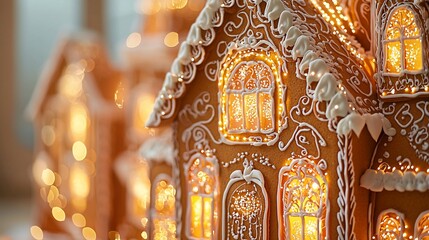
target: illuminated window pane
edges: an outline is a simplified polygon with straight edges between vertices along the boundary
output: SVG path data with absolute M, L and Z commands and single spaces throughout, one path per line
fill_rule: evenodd
M 193 195 L 192 197 L 191 195 L 191 220 L 192 220 L 190 232 L 193 237 L 201 238 L 203 233 L 202 224 L 202 197 L 197 195 Z
M 174 186 L 173 187 L 167 179 L 163 179 L 161 180 L 155 180 L 154 189 L 154 204 L 155 208 L 153 214 L 152 222 L 153 230 L 153 239 L 176 239 L 176 233 L 175 210 L 175 196 L 176 192 Z
M 390 40 L 394 40 L 399 39 L 401 35 L 400 30 L 400 28 L 395 26 L 396 27 L 389 27 L 387 32 L 387 36 L 386 39 Z
M 244 96 L 244 100 L 245 120 L 245 128 L 249 131 L 256 131 L 258 128 L 259 123 L 258 122 L 258 114 L 257 95 L 254 93 L 250 94 L 245 94 Z
M 412 71 L 419 70 L 423 68 L 422 53 L 422 47 L 421 40 L 419 39 L 411 39 L 407 40 L 404 40 L 405 50 L 406 55 L 405 59 L 405 63 L 406 69 Z
M 404 70 L 413 71 L 420 71 L 423 67 L 423 61 L 422 56 L 423 56 L 420 30 L 416 24 L 415 17 L 412 11 L 404 7 L 395 10 L 392 14 L 386 30 L 385 43 L 385 69 L 387 73 L 399 73 Z
M 401 61 L 402 57 L 401 50 L 401 44 L 398 40 L 398 42 L 390 42 L 386 44 L 387 46 L 387 59 L 386 68 L 387 72 L 392 73 L 399 73 L 401 70 Z
M 216 206 L 215 199 L 217 192 L 216 187 L 217 189 L 215 164 L 212 160 L 214 158 L 209 158 L 199 154 L 193 157 L 190 162 L 190 165 L 187 171 L 188 173 L 188 200 L 187 229 L 188 238 L 195 239 L 212 239 L 216 224 L 214 213 L 217 211 L 215 207 Z
M 229 118 L 229 129 L 232 130 L 239 130 L 243 129 L 243 105 L 242 98 L 240 94 L 230 94 L 228 97 L 228 112 L 230 117 Z
M 247 141 L 254 141 L 257 139 L 261 141 L 269 141 L 271 136 L 264 135 L 274 132 L 276 128 L 276 123 L 275 119 L 277 113 L 275 93 L 282 96 L 282 89 L 276 90 L 276 83 L 280 83 L 278 71 L 279 62 L 276 54 L 263 51 L 249 51 L 245 53 L 238 52 L 233 56 L 229 56 L 226 62 L 222 64 L 224 69 L 220 80 L 221 106 L 219 128 L 222 133 L 225 137 L 234 141 L 240 140 Z M 282 107 L 279 104 L 278 108 Z
M 402 217 L 398 215 L 398 213 L 391 211 L 388 210 L 380 214 L 378 221 L 377 231 L 378 235 L 378 239 L 383 240 L 393 240 L 402 239 L 402 237 L 404 226 Z
M 204 200 L 204 220 L 203 218 L 204 226 L 203 224 L 204 230 L 204 238 L 210 239 L 209 238 L 211 237 L 213 229 L 212 228 L 213 211 L 212 210 L 213 202 L 213 198 L 209 197 L 205 197 Z
M 260 114 L 259 112 L 261 129 L 262 131 L 266 131 L 272 129 L 273 129 L 274 125 L 273 112 L 273 99 L 271 95 L 267 93 L 261 93 L 263 92 L 259 93 L 259 108 Z

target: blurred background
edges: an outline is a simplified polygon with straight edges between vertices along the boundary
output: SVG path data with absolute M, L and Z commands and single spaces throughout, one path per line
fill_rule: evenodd
M 27 233 L 31 222 L 31 200 L 32 192 L 31 167 L 33 159 L 33 132 L 32 125 L 24 113 L 35 86 L 41 74 L 44 65 L 56 46 L 59 39 L 65 34 L 86 29 L 97 32 L 104 40 L 108 48 L 111 61 L 120 65 L 121 59 L 120 49 L 130 32 L 135 31 L 142 21 L 139 11 L 138 0 L 0 0 L 0 153 L 0 239 L 28 239 L 18 234 Z

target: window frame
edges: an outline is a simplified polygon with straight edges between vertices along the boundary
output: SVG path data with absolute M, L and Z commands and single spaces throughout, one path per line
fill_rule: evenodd
M 186 193 L 187 198 L 186 213 L 186 234 L 188 239 L 198 240 L 217 239 L 217 234 L 219 214 L 218 215 L 219 181 L 219 169 L 216 157 L 214 155 L 207 153 L 204 155 L 201 153 L 195 153 L 191 158 L 187 164 L 185 168 L 186 184 Z M 201 160 L 205 161 L 204 166 L 201 167 L 200 170 L 206 168 L 207 164 L 210 164 L 213 168 L 213 175 L 214 183 L 213 190 L 211 194 L 201 193 L 201 186 L 197 194 L 192 191 L 190 181 L 187 180 L 190 178 L 190 170 L 196 160 Z M 191 196 L 200 196 L 202 200 L 201 216 L 203 216 L 201 219 L 201 228 L 203 236 L 199 237 L 192 236 L 191 229 Z M 204 198 L 212 198 L 212 233 L 211 238 L 205 238 L 204 235 Z
M 218 79 L 219 90 L 218 94 L 219 100 L 219 124 L 218 129 L 223 142 L 229 144 L 252 144 L 250 145 L 271 144 L 277 140 L 280 132 L 287 127 L 287 122 L 285 100 L 286 87 L 283 83 L 283 77 L 287 76 L 287 72 L 284 68 L 284 64 L 277 51 L 270 49 L 269 50 L 257 48 L 251 49 L 243 48 L 245 49 L 234 49 L 229 51 L 220 64 Z M 229 88 L 229 82 L 236 72 L 243 64 L 252 65 L 252 64 L 261 63 L 268 67 L 270 78 L 270 86 L 267 88 L 261 88 L 258 80 L 257 88 L 250 90 L 246 89 L 243 81 L 242 89 L 236 90 Z M 251 94 L 255 94 L 257 101 L 261 98 L 261 92 L 270 95 L 272 111 L 271 118 L 272 126 L 265 130 L 260 126 L 261 119 L 260 114 L 261 108 L 258 101 L 256 108 L 258 125 L 256 130 L 247 130 L 246 127 L 244 96 Z M 237 95 L 241 98 L 243 127 L 240 129 L 230 129 L 229 98 L 233 95 Z
M 296 177 L 300 174 L 302 174 L 302 168 L 307 168 L 310 166 L 312 171 L 318 175 L 312 177 L 317 179 L 322 196 L 320 196 L 319 207 L 316 214 L 305 212 L 304 209 L 300 209 L 301 212 L 294 214 L 301 218 L 301 222 L 305 222 L 305 217 L 315 217 L 317 221 L 318 237 L 319 240 L 326 238 L 328 233 L 326 229 L 328 214 L 329 203 L 328 194 L 328 184 L 324 174 L 316 164 L 312 160 L 304 158 L 293 158 L 288 160 L 286 165 L 280 169 L 279 173 L 277 193 L 277 212 L 279 225 L 278 232 L 279 239 L 290 238 L 290 234 L 289 217 L 291 216 L 291 212 L 287 212 L 285 208 L 287 204 L 292 204 L 284 202 L 287 192 L 284 187 L 291 177 L 289 176 L 288 172 L 296 172 L 297 174 L 292 177 Z M 301 232 L 303 239 L 306 237 L 305 232 L 305 224 L 301 224 Z M 306 174 L 303 178 L 310 178 Z M 320 180 L 316 178 L 320 176 Z
M 376 227 L 376 234 L 379 239 L 380 237 L 381 231 L 380 226 L 383 216 L 387 215 L 388 214 L 395 214 L 397 218 L 398 216 L 399 218 L 400 230 L 398 233 L 399 238 L 397 239 L 401 239 L 403 235 L 405 227 L 404 216 L 404 214 L 394 209 L 388 209 L 384 210 L 378 215 Z
M 421 57 L 423 61 L 425 54 L 423 44 L 424 39 L 422 35 L 422 30 L 423 30 L 416 20 L 417 15 L 414 10 L 406 5 L 400 5 L 390 10 L 388 17 L 388 21 L 386 22 L 385 29 L 383 29 L 382 45 L 383 57 L 383 63 L 382 61 L 383 66 L 382 71 L 383 69 L 383 76 L 394 77 L 400 77 L 406 74 L 412 74 L 414 75 L 423 73 L 426 65 L 422 61 L 422 68 L 418 70 L 407 70 L 405 67 L 406 58 L 405 47 L 405 40 L 412 40 L 419 39 L 421 46 Z M 419 30 L 420 36 L 408 37 L 404 36 L 404 28 L 402 25 L 400 29 L 400 34 L 399 38 L 395 39 L 387 39 L 387 33 L 389 29 L 389 25 L 392 19 L 393 14 L 401 9 L 405 9 L 411 12 L 414 18 L 414 22 Z M 397 73 L 388 72 L 387 69 L 388 56 L 387 53 L 387 47 L 388 43 L 392 43 L 393 42 L 400 42 L 401 58 L 401 70 Z

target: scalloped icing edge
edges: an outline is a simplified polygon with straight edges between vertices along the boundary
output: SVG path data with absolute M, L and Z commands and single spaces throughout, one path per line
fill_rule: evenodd
M 425 172 L 420 172 L 416 173 L 411 171 L 407 171 L 403 172 L 397 169 L 392 172 L 385 172 L 381 170 L 367 169 L 363 175 L 360 180 L 361 187 L 365 188 L 374 192 L 381 192 L 384 190 L 389 191 L 393 191 L 395 190 L 401 192 L 410 191 L 414 191 L 427 192 L 429 189 L 429 174 Z
M 395 135 L 396 131 L 388 120 L 380 113 L 366 113 L 362 115 L 349 107 L 349 103 L 340 82 L 329 72 L 329 68 L 325 61 L 317 56 L 312 50 L 311 36 L 304 35 L 297 27 L 293 26 L 293 16 L 289 9 L 279 0 L 259 0 L 254 3 L 259 4 L 263 1 L 267 3 L 264 15 L 270 20 L 272 25 L 274 25 L 274 21 L 280 18 L 282 21 L 278 21 L 278 26 L 274 26 L 282 35 L 286 37 L 284 44 L 292 47 L 293 59 L 301 58 L 302 60 L 297 68 L 299 72 L 309 71 L 306 78 L 308 88 L 312 82 L 317 82 L 314 94 L 310 96 L 316 100 L 328 102 L 326 111 L 326 115 L 329 120 L 334 120 L 338 117 L 343 118 L 338 122 L 337 129 L 337 134 L 342 135 L 347 135 L 353 131 L 358 137 L 363 129 L 362 122 L 366 125 L 373 139 L 377 142 L 382 130 L 389 136 Z M 184 94 L 185 84 L 189 84 L 194 80 L 195 74 L 185 83 L 182 78 L 183 74 L 183 70 L 187 64 L 199 65 L 203 61 L 194 62 L 195 59 L 191 52 L 191 47 L 204 46 L 203 38 L 201 35 L 201 30 L 211 30 L 223 23 L 223 15 L 221 17 L 220 23 L 214 24 L 213 21 L 208 21 L 208 17 L 213 17 L 218 10 L 223 14 L 222 7 L 232 7 L 235 2 L 227 6 L 220 2 L 223 0 L 208 0 L 204 8 L 191 28 L 186 41 L 182 43 L 177 59 L 173 63 L 170 73 L 167 73 L 163 87 L 159 94 L 155 104 L 154 109 L 146 124 L 147 127 L 156 127 L 160 125 L 162 119 L 169 119 L 174 115 L 176 104 L 176 99 L 180 97 Z M 175 91 L 176 84 L 181 84 L 181 91 Z M 168 109 L 164 109 L 167 104 Z

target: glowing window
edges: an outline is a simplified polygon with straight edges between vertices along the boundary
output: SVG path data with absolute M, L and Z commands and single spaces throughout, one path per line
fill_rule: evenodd
M 270 134 L 276 131 L 281 123 L 281 121 L 276 121 L 277 113 L 283 111 L 282 97 L 275 96 L 283 96 L 283 89 L 275 86 L 280 85 L 279 68 L 279 58 L 275 53 L 258 50 L 248 50 L 241 52 L 237 52 L 226 57 L 224 63 L 222 64 L 223 68 L 219 82 L 219 87 L 221 94 L 221 106 L 219 128 L 221 133 L 226 139 L 234 141 L 253 142 L 257 141 L 262 142 L 268 142 L 274 137 Z
M 415 239 L 422 240 L 429 240 L 429 211 L 425 211 L 427 212 L 424 212 L 418 217 L 416 221 L 415 232 Z
M 404 7 L 400 7 L 391 14 L 390 20 L 387 26 L 385 39 L 384 41 L 385 57 L 386 55 L 385 64 L 385 72 L 396 74 L 404 71 L 411 72 L 421 71 L 423 67 L 422 40 L 420 30 L 416 24 L 415 17 L 412 11 Z
M 128 189 L 130 189 L 130 199 L 127 201 L 131 201 L 128 207 L 129 215 L 132 219 L 140 223 L 145 227 L 148 217 L 148 211 L 150 203 L 150 190 L 149 167 L 147 163 L 143 161 L 140 161 L 137 166 L 134 166 L 135 169 L 132 171 L 128 180 L 127 184 Z
M 404 227 L 404 224 L 402 214 L 394 210 L 389 210 L 383 211 L 379 216 L 377 224 L 377 231 L 378 239 L 383 240 L 391 240 L 402 239 Z
M 279 239 L 308 239 L 317 240 L 326 238 L 326 216 L 327 194 L 327 185 L 322 173 L 318 171 L 314 163 L 306 159 L 294 159 L 281 169 L 279 174 L 278 200 L 279 204 L 278 209 L 278 214 L 279 222 L 283 225 L 279 232 Z
M 176 239 L 176 233 L 175 210 L 175 197 L 176 191 L 173 185 L 172 185 L 169 177 L 165 175 L 159 175 L 155 180 L 153 186 L 153 204 L 154 208 L 152 210 L 152 226 L 153 232 L 152 239 Z
M 217 225 L 217 198 L 218 192 L 217 185 L 218 187 L 217 178 L 217 164 L 216 159 L 210 156 L 205 156 L 198 154 L 191 159 L 189 167 L 187 171 L 188 175 L 188 193 L 187 226 L 187 234 L 190 239 L 216 239 L 215 233 Z

